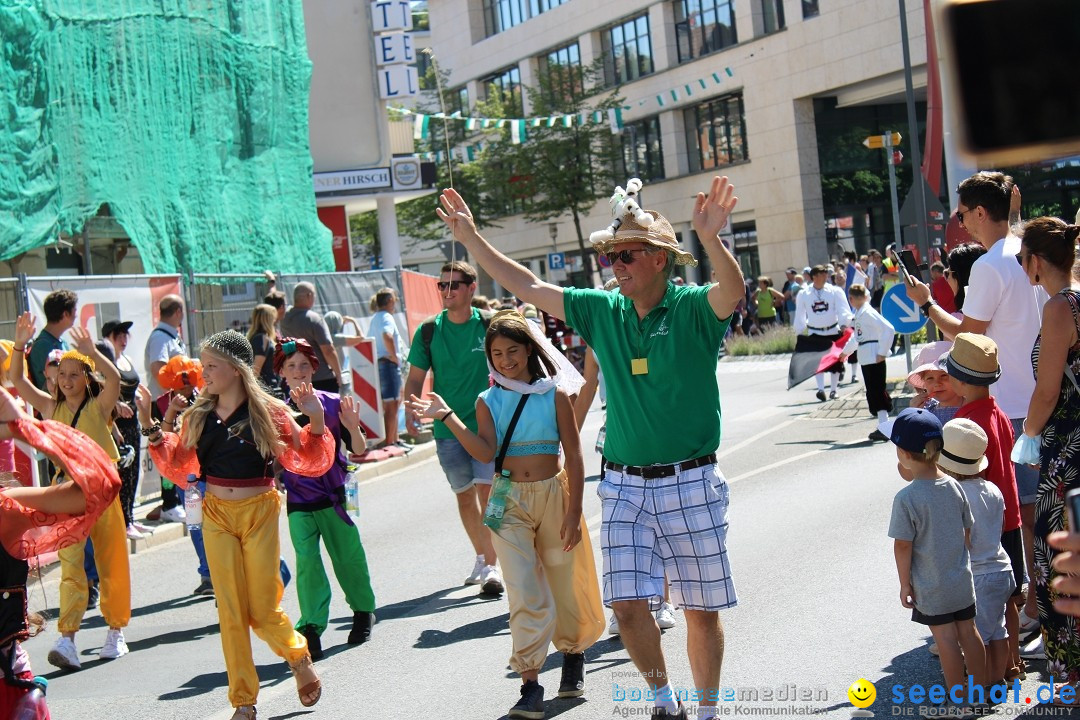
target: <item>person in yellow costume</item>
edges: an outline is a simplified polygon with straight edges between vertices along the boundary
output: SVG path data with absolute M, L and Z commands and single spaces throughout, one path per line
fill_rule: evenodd
M 301 430 L 284 403 L 265 392 L 253 370 L 253 351 L 250 342 L 240 333 L 224 330 L 204 340 L 201 350 L 204 390 L 179 418 L 165 418 L 179 424 L 179 433 L 163 432 L 160 423 L 151 423 L 149 390 L 141 387 L 136 400 L 141 422 L 149 434 L 149 453 L 161 473 L 186 490 L 191 483 L 206 482 L 202 528 L 208 564 L 217 602 L 222 645 L 229 681 L 229 699 L 235 710 L 232 720 L 254 720 L 259 681 L 252 655 L 249 626 L 275 653 L 287 661 L 296 679 L 300 701 L 307 708 L 321 698 L 321 683 L 315 671 L 305 637 L 296 631 L 280 605 L 284 590 L 279 569 L 281 496 L 274 487 L 273 466 L 275 459 L 287 470 L 314 477 L 328 472 L 336 452 L 332 433 L 325 432 L 323 408 L 310 385 L 302 384 L 291 391 L 294 403 L 311 421 Z
M 120 393 L 120 377 L 116 367 L 99 352 L 86 329 L 76 326 L 68 332 L 77 349 L 66 351 L 60 358 L 55 397 L 35 387 L 23 372 L 25 347 L 34 336 L 36 318 L 26 312 L 17 319 L 10 378 L 21 397 L 28 401 L 41 416 L 71 426 L 93 439 L 115 463 L 120 457 L 112 435 L 113 413 Z M 108 628 L 99 658 L 116 659 L 129 653 L 123 633 L 131 617 L 131 586 L 125 522 L 119 500 L 115 498 L 90 529 L 89 536 L 95 547 L 95 559 L 100 579 L 100 609 Z M 66 670 L 82 669 L 74 639 L 87 608 L 89 589 L 83 560 L 85 540 L 61 549 L 60 615 L 57 625 L 61 634 L 48 655 L 49 663 Z

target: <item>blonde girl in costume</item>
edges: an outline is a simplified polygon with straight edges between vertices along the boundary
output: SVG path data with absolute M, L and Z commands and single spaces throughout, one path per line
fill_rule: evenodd
M 29 626 L 42 627 L 41 616 L 28 617 L 26 611 L 26 583 L 28 575 L 28 559 L 85 540 L 102 513 L 113 507 L 120 488 L 120 480 L 113 461 L 94 440 L 66 425 L 53 421 L 38 421 L 23 410 L 23 403 L 0 387 L 0 440 L 17 439 L 46 454 L 72 481 L 46 487 L 22 487 L 16 479 L 6 473 L 0 482 L 0 670 L 0 716 L 5 717 L 35 686 L 29 658 L 20 643 L 32 634 Z M 36 720 L 49 720 L 48 709 L 37 708 Z
M 59 362 L 55 398 L 36 388 L 24 374 L 24 352 L 35 331 L 35 318 L 28 312 L 17 319 L 10 377 L 17 391 L 43 417 L 74 427 L 97 442 L 114 463 L 120 458 L 112 433 L 112 417 L 120 392 L 120 376 L 115 366 L 97 350 L 86 329 L 76 326 L 68 334 L 77 348 L 63 353 Z M 122 629 L 129 623 L 131 612 L 131 586 L 125 522 L 120 502 L 117 498 L 101 515 L 89 532 L 95 551 L 95 561 L 100 579 L 100 609 L 108 628 L 99 658 L 116 659 L 128 653 Z M 59 630 L 62 634 L 49 653 L 48 662 L 62 669 L 77 670 L 82 668 L 74 638 L 87 609 L 89 589 L 84 563 L 84 541 L 64 547 L 59 553 L 61 569 Z M 95 370 L 105 379 L 101 384 L 94 376 Z
M 335 450 L 332 433 L 325 432 L 322 407 L 310 386 L 302 385 L 291 392 L 294 401 L 311 423 L 301 430 L 284 404 L 267 393 L 253 371 L 253 350 L 246 337 L 234 331 L 223 331 L 209 337 L 202 344 L 201 355 L 204 390 L 179 419 L 180 432 L 163 431 L 160 424 L 151 424 L 149 391 L 140 387 L 137 403 L 141 421 L 149 430 L 150 454 L 161 473 L 186 489 L 192 477 L 206 482 L 202 528 L 207 558 L 217 600 L 221 638 L 229 682 L 229 699 L 235 710 L 232 720 L 254 720 L 259 681 L 251 651 L 249 628 L 292 668 L 302 706 L 313 706 L 321 697 L 321 688 L 304 636 L 296 632 L 280 606 L 283 588 L 279 567 L 280 547 L 278 525 L 282 501 L 273 483 L 274 459 L 293 472 L 317 476 L 326 472 L 334 460 Z
M 510 472 L 511 488 L 500 528 L 491 534 L 501 562 L 508 595 L 513 652 L 509 666 L 522 677 L 521 698 L 508 714 L 509 718 L 544 718 L 543 691 L 537 680 L 552 641 L 564 655 L 559 697 L 578 697 L 584 693 L 584 651 L 602 635 L 605 624 L 593 554 L 582 513 L 584 468 L 578 431 L 570 395 L 577 392 L 584 380 L 565 365 L 561 374 L 546 347 L 550 347 L 537 327 L 513 310 L 496 313 L 488 329 L 485 342 L 489 368 L 496 385 L 480 394 L 477 404 L 478 434 L 471 433 L 439 395 L 432 393 L 428 401 L 410 397 L 410 407 L 422 415 L 444 422 L 471 455 L 481 462 L 491 462 L 500 451 L 508 425 L 523 397 L 528 397 L 512 434 L 503 469 Z M 560 460 L 560 445 L 566 458 L 565 469 Z

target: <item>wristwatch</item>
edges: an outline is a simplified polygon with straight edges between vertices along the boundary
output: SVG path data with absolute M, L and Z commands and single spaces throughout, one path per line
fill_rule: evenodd
M 921 312 L 928 317 L 930 313 L 930 309 L 937 304 L 932 298 L 924 304 L 920 306 Z

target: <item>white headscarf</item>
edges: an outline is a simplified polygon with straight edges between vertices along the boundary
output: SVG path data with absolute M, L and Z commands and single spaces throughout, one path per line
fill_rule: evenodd
M 523 394 L 543 394 L 556 387 L 563 389 L 569 395 L 577 394 L 586 381 L 575 367 L 553 345 L 535 323 L 526 320 L 525 324 L 528 328 L 536 346 L 536 351 L 542 352 L 556 364 L 556 373 L 554 377 L 544 376 L 531 383 L 508 378 L 496 371 L 489 358 L 487 362 L 490 374 L 494 382 L 507 389 Z M 547 372 L 542 362 L 541 367 Z

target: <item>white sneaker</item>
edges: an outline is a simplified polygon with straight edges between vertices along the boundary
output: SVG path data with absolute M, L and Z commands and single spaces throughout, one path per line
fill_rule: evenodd
M 1021 658 L 1026 659 L 1043 659 L 1045 655 L 1042 637 L 1041 635 L 1026 645 L 1021 647 L 1019 653 Z
M 131 523 L 135 529 L 141 533 L 145 535 L 151 535 L 155 529 L 137 521 Z
M 175 522 L 182 523 L 186 521 L 186 514 L 183 508 L 178 506 L 167 510 L 163 510 L 160 515 L 161 522 Z
M 485 557 L 481 555 L 476 557 L 475 563 L 472 572 L 467 577 L 464 584 L 467 585 L 476 585 L 481 583 L 485 564 Z
M 1022 607 L 1019 613 L 1019 633 L 1028 633 L 1033 632 L 1041 627 L 1040 621 L 1037 617 L 1035 618 L 1028 616 L 1025 610 Z
M 143 539 L 145 535 L 139 531 L 132 524 L 127 526 L 126 536 L 130 539 L 138 540 Z
M 109 660 L 121 657 L 129 652 L 122 630 L 110 628 L 107 632 L 105 642 L 99 653 L 99 658 Z
M 609 635 L 616 636 L 620 634 L 618 621 L 617 616 L 613 613 L 611 617 L 609 622 L 607 631 Z
M 481 587 L 482 593 L 492 595 L 502 594 L 504 591 L 503 581 L 500 573 L 495 565 L 484 565 L 482 572 L 482 580 Z
M 56 642 L 47 657 L 49 663 L 59 668 L 66 670 L 77 670 L 81 669 L 81 664 L 78 657 L 78 653 L 73 639 L 61 636 Z
M 672 629 L 676 624 L 675 609 L 673 605 L 664 601 L 655 614 L 657 624 L 660 629 Z

